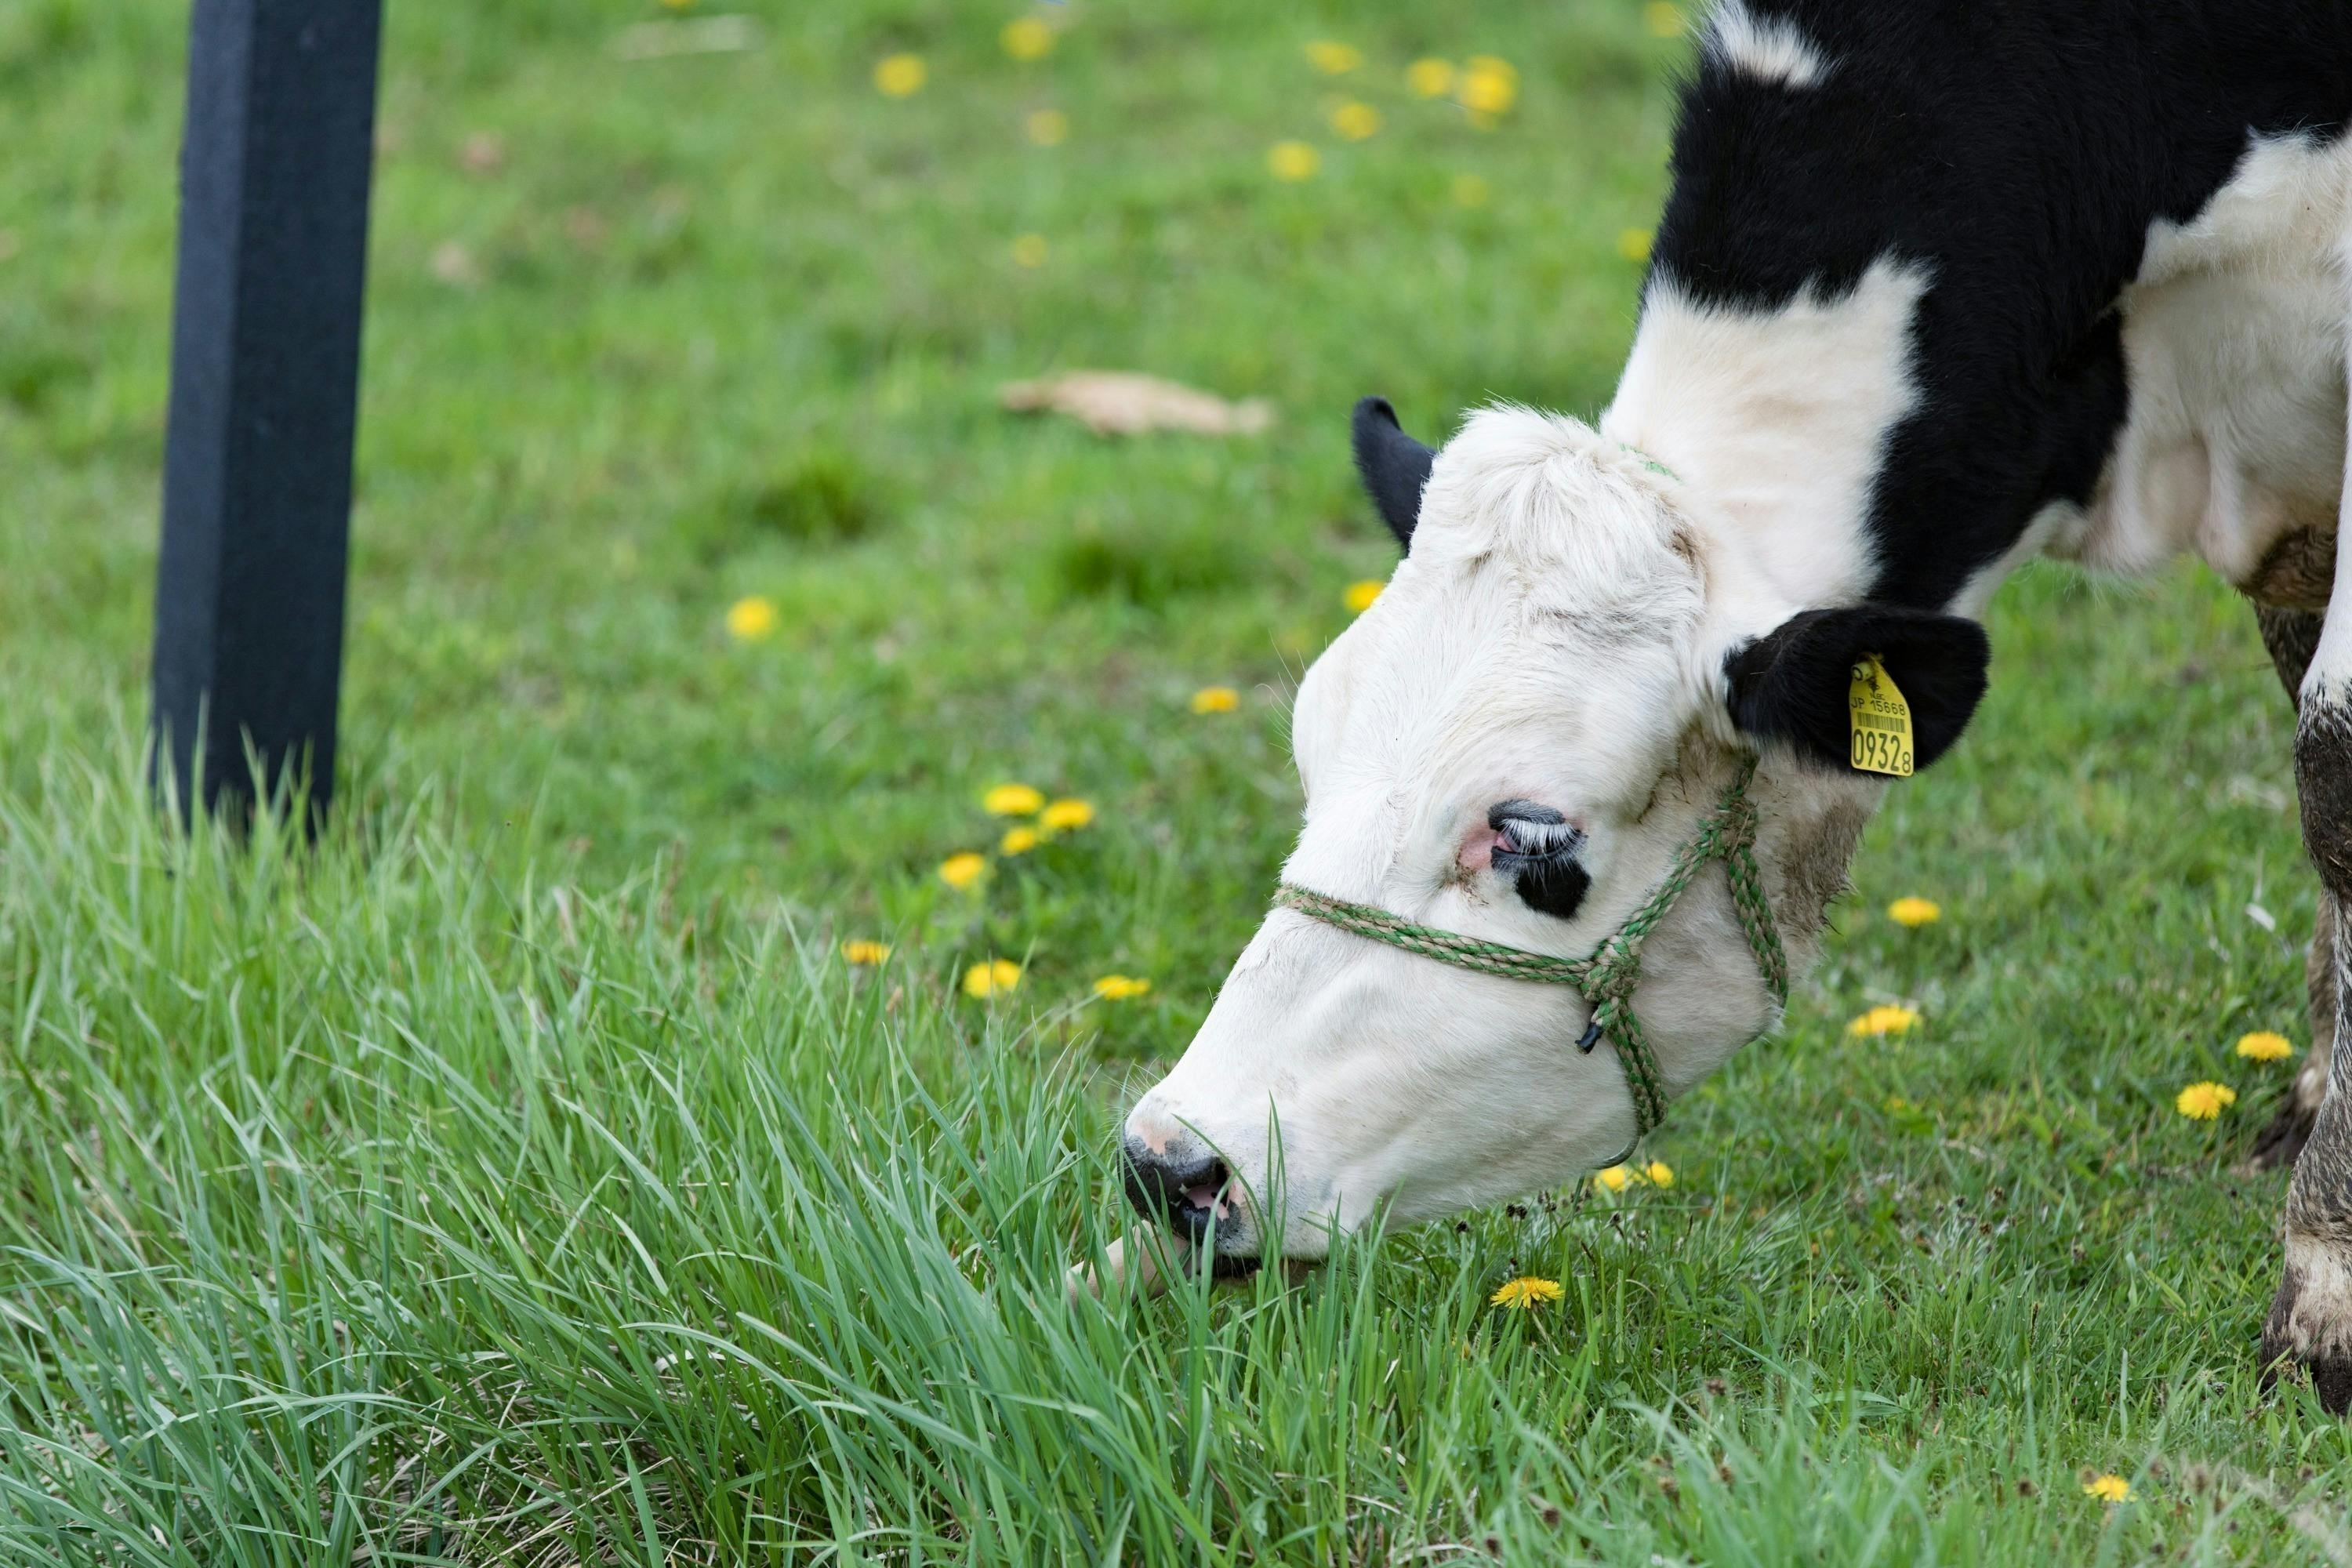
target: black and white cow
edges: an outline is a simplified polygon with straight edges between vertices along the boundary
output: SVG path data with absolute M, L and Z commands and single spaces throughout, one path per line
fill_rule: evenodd
M 1750 755 L 1763 879 L 1792 961 L 1802 964 L 1885 781 L 1847 766 L 1849 665 L 1874 653 L 1910 700 L 1922 765 L 1957 739 L 1983 689 L 1988 646 L 1976 620 L 2008 571 L 2037 553 L 2131 572 L 2191 553 L 2246 592 L 2300 714 L 2296 757 L 2306 841 L 2325 884 L 2301 1120 L 2272 1142 L 2296 1163 L 2264 1356 L 2307 1363 L 2332 1406 L 2352 1399 L 2352 1052 L 2328 1054 L 2347 965 L 2332 935 L 2352 894 L 2352 592 L 2336 591 L 2352 284 L 2352 0 L 1727 0 L 1709 16 L 1674 141 L 1673 175 L 1622 380 L 1597 426 L 1513 406 L 1480 409 L 1433 453 L 1367 399 L 1355 435 L 1368 488 L 1408 552 L 1385 594 L 1313 666 L 1297 696 L 1294 737 L 1307 813 L 1286 880 L 1411 921 L 1541 954 L 1582 954 L 1624 922 Z M 1632 1086 L 1617 1052 L 1571 1050 L 1590 1015 L 1575 991 L 1445 966 L 1282 908 L 1265 919 L 1182 1059 L 1126 1120 L 1130 1192 L 1146 1212 L 1232 1259 L 1315 1257 L 1380 1208 L 1405 1223 L 1552 1184 L 1618 1155 L 1637 1131 Z M 1670 1092 L 1685 1092 L 1775 1016 L 1718 873 L 1711 869 L 1654 933 L 1634 1001 Z

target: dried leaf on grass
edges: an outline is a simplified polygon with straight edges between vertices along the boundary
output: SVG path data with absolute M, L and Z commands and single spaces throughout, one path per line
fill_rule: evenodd
M 1234 402 L 1157 376 L 1132 372 L 1080 371 L 1006 384 L 1000 389 L 1000 400 L 1005 408 L 1024 412 L 1051 410 L 1076 418 L 1098 434 L 1125 436 L 1164 430 L 1218 436 L 1257 434 L 1269 426 L 1273 419 L 1272 406 L 1261 398 Z

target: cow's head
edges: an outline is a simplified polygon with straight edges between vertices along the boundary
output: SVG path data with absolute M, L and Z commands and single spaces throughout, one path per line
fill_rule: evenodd
M 1312 666 L 1296 702 L 1294 741 L 1307 810 L 1284 879 L 1432 926 L 1550 955 L 1586 954 L 1641 905 L 1746 756 L 1759 750 L 1758 857 L 1790 959 L 1804 961 L 1880 786 L 1846 766 L 1850 667 L 1875 653 L 1910 703 L 1921 765 L 1956 740 L 1983 690 L 1987 643 L 1973 621 L 1884 606 L 1821 607 L 1780 599 L 1739 538 L 1649 461 L 1572 420 L 1504 406 L 1476 413 L 1440 453 L 1404 436 L 1383 402 L 1358 407 L 1356 453 L 1369 490 L 1408 552 L 1384 593 Z M 1273 1225 L 1285 1257 L 1312 1258 L 1387 1203 L 1392 1222 L 1418 1220 L 1559 1183 L 1614 1158 L 1635 1134 L 1633 1104 L 1614 1049 L 1576 1050 L 1590 1013 L 1575 990 L 1456 969 L 1277 908 L 1248 944 L 1184 1058 L 1126 1119 L 1129 1195 L 1151 1217 L 1214 1242 L 1217 1257 L 1245 1266 Z M 1770 1023 L 1773 1005 L 1736 920 L 1720 868 L 1709 867 L 1649 940 L 1634 999 L 1672 1093 L 1684 1091 Z

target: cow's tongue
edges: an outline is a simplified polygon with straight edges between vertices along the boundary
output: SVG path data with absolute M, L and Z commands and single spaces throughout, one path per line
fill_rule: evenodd
M 1214 1184 L 1204 1183 L 1187 1187 L 1183 1194 L 1186 1203 L 1195 1208 L 1216 1210 L 1220 1208 L 1217 1192 Z

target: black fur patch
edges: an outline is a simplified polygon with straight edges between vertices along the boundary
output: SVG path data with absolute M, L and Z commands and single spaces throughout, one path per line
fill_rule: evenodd
M 1423 493 L 1433 465 L 1435 451 L 1402 432 L 1391 405 L 1383 398 L 1367 395 L 1356 403 L 1350 425 L 1355 462 L 1364 486 L 1402 548 L 1409 550 L 1411 536 L 1418 518 Z
M 2302 707 L 2295 742 L 2296 774 L 2305 843 L 2324 885 L 2338 900 L 2352 899 L 2352 712 L 2322 697 Z
M 2352 116 L 2352 6 L 2344 0 L 1745 0 L 1749 16 L 1794 26 L 1824 60 L 1826 74 L 1804 89 L 1761 79 L 1705 48 L 1680 100 L 1671 191 L 1653 247 L 1653 273 L 1700 304 L 1758 311 L 1784 305 L 1808 286 L 1827 300 L 1845 295 L 1881 258 L 1919 268 L 1930 279 L 1912 331 L 1917 405 L 1889 437 L 1866 516 L 1879 565 L 1870 599 L 1928 609 L 1947 606 L 1972 574 L 2003 555 L 2045 503 L 2089 499 L 2129 404 L 2116 312 L 2121 290 L 2137 276 L 2151 220 L 2189 221 L 2234 174 L 2252 134 L 2337 139 Z
M 1742 731 L 1758 739 L 1785 742 L 1813 759 L 1843 770 L 1849 766 L 1850 711 L 1848 700 L 1853 663 L 1875 653 L 1912 710 L 1915 767 L 1927 767 L 1957 741 L 1985 691 L 1990 652 L 1987 636 L 1978 624 L 1966 618 L 1891 605 L 1868 605 L 1848 608 L 1804 611 L 1727 659 L 1730 713 Z
M 1488 826 L 1506 840 L 1493 851 L 1492 863 L 1497 872 L 1512 879 L 1518 896 L 1532 910 L 1565 919 L 1574 916 L 1591 885 L 1590 875 L 1580 864 L 1581 833 L 1564 829 L 1566 819 L 1558 810 L 1524 800 L 1510 800 L 1490 808 Z

